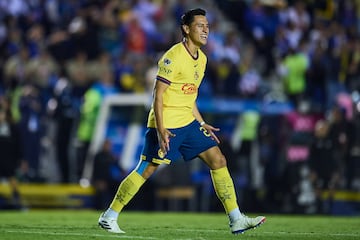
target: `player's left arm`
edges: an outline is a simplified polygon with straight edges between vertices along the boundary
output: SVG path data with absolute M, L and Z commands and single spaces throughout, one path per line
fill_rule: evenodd
M 206 123 L 200 113 L 196 104 L 195 102 L 193 110 L 193 114 L 195 118 L 200 124 L 212 137 L 217 143 L 220 143 L 220 141 L 214 132 L 215 131 L 220 131 L 220 129 L 218 128 L 216 128 L 211 125 Z

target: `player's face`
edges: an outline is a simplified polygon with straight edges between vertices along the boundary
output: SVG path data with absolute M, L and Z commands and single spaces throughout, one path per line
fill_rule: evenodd
M 192 42 L 196 45 L 200 47 L 206 44 L 207 42 L 209 31 L 209 25 L 206 17 L 201 15 L 196 15 L 198 16 L 194 16 L 194 21 L 190 24 L 189 29 L 189 37 Z

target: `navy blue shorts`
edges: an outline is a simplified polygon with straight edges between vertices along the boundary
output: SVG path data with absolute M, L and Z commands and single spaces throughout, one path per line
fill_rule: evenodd
M 212 147 L 217 146 L 217 143 L 210 135 L 198 122 L 199 121 L 194 120 L 193 122 L 186 126 L 179 128 L 169 130 L 177 136 L 170 138 L 169 147 L 171 148 L 165 156 L 160 149 L 157 136 L 157 132 L 155 128 L 150 128 L 146 131 L 145 138 L 145 143 L 142 152 L 141 156 L 141 160 L 155 163 L 160 164 L 164 163 L 169 165 L 172 161 L 176 161 L 182 159 L 188 161 L 193 159 L 206 150 Z

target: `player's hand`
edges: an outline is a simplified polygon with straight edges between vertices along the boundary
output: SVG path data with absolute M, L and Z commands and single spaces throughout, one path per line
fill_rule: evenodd
M 216 128 L 211 125 L 210 125 L 206 123 L 202 126 L 202 127 L 206 129 L 209 134 L 211 135 L 212 139 L 214 139 L 219 145 L 220 141 L 214 132 L 216 131 L 216 132 L 220 131 L 220 128 Z
M 159 145 L 162 152 L 163 152 L 165 156 L 170 149 L 170 146 L 169 141 L 170 143 L 170 138 L 175 136 L 175 134 L 174 134 L 167 129 L 162 129 L 164 130 L 158 130 L 157 132 Z

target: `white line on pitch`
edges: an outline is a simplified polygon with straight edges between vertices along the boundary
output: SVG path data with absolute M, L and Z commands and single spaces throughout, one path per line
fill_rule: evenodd
M 256 234 L 280 234 L 299 235 L 307 235 L 312 236 L 316 235 L 321 236 L 337 236 L 342 237 L 340 236 L 347 237 L 356 237 L 360 236 L 360 233 L 327 233 L 307 232 L 273 232 L 265 231 L 267 232 L 260 231 Z M 210 229 L 174 229 L 174 231 L 185 232 L 224 232 L 228 230 L 226 230 L 218 229 L 220 230 Z M 247 233 L 251 233 L 251 231 Z
M 131 239 L 158 239 L 160 238 L 150 237 L 134 236 L 118 235 L 114 235 L 96 234 L 92 234 L 74 233 L 56 232 L 51 232 L 33 231 L 24 231 L 18 230 L 16 231 L 6 231 L 4 232 L 13 233 L 17 233 L 32 234 L 51 235 L 71 236 L 83 236 L 85 235 L 89 237 L 99 237 L 112 238 Z
M 360 236 L 360 234 L 354 233 L 326 233 L 308 232 L 262 232 L 260 233 L 271 234 L 282 234 L 299 235 L 310 235 L 327 236 L 331 236 L 354 237 Z

